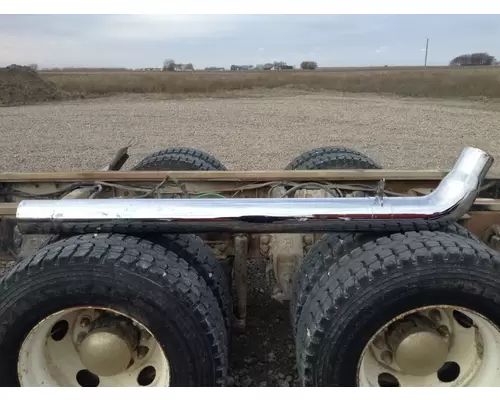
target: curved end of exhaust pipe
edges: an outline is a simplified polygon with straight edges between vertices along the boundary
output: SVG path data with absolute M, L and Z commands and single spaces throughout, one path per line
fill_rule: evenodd
M 475 185 L 479 188 L 481 183 L 484 179 L 495 159 L 489 154 L 477 148 L 467 147 L 461 153 L 454 166 L 448 175 L 468 177 L 465 180 L 471 185 Z
M 455 222 L 467 212 L 473 204 L 480 191 L 482 183 L 495 159 L 489 154 L 477 148 L 467 147 L 462 152 L 453 167 L 440 183 L 433 193 L 427 196 L 436 206 L 440 208 L 441 220 L 446 221 Z

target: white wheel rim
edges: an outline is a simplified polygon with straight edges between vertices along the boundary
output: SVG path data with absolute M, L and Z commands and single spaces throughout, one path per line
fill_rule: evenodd
M 500 386 L 500 331 L 497 326 L 482 315 L 465 308 L 443 305 L 422 308 L 413 310 L 398 317 L 388 323 L 373 336 L 365 347 L 358 363 L 357 382 L 359 386 L 418 386 L 423 387 L 432 386 L 461 386 L 484 387 Z M 398 365 L 397 356 L 401 350 L 393 343 L 403 343 L 391 341 L 396 331 L 401 336 L 404 331 L 400 322 L 407 318 L 424 318 L 426 323 L 431 321 L 436 334 L 442 339 L 446 352 L 441 360 L 440 355 L 435 359 L 430 358 L 427 367 L 434 362 L 443 363 L 441 367 L 435 368 L 431 365 L 431 371 L 426 371 L 421 374 L 415 374 L 412 367 L 406 369 Z M 426 349 L 420 348 L 423 353 Z
M 168 359 L 156 338 L 144 325 L 126 315 L 109 309 L 86 307 L 79 307 L 60 311 L 49 316 L 38 323 L 29 333 L 22 344 L 18 357 L 18 376 L 21 386 L 34 387 L 46 386 L 50 387 L 97 386 L 103 387 L 164 386 L 170 386 L 170 371 Z M 90 337 L 96 338 L 96 330 L 92 330 L 99 317 L 117 317 L 125 323 L 132 325 L 133 334 L 137 334 L 131 352 L 124 355 L 115 352 L 111 358 L 115 360 L 132 358 L 132 360 L 124 370 L 112 375 L 105 376 L 93 373 L 82 361 L 82 355 L 86 355 L 83 360 L 88 360 L 88 354 L 83 354 L 82 343 L 88 343 Z M 110 359 L 106 355 L 102 355 L 106 362 Z

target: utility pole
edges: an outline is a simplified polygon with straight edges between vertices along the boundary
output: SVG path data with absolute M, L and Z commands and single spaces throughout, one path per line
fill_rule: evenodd
M 427 62 L 428 52 L 429 39 L 427 37 L 426 46 L 425 53 L 425 57 L 424 66 L 427 66 Z

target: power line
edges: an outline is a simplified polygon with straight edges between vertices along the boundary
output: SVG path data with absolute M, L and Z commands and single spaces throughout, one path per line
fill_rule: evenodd
M 429 39 L 427 38 L 426 42 L 425 57 L 424 66 L 427 66 L 428 52 Z

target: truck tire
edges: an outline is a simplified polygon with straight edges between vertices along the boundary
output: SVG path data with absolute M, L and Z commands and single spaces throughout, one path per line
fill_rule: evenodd
M 156 243 L 162 246 L 176 254 L 190 264 L 205 281 L 215 296 L 223 313 L 227 331 L 230 335 L 232 320 L 232 312 L 233 308 L 230 284 L 227 278 L 227 274 L 221 264 L 216 258 L 211 249 L 199 236 L 192 234 L 166 234 L 156 238 Z
M 311 292 L 314 286 L 326 271 L 326 266 L 335 263 L 343 256 L 366 242 L 377 238 L 379 234 L 346 232 L 344 233 L 333 233 L 323 235 L 311 248 L 304 257 L 298 269 L 293 283 L 290 300 L 290 318 L 293 334 L 296 335 L 297 324 L 303 309 L 304 304 Z M 322 263 L 321 257 L 329 257 Z
M 74 236 L 65 239 L 65 243 L 85 243 L 92 242 L 98 243 L 105 240 L 114 244 L 123 246 L 129 243 L 139 246 L 145 244 L 148 249 L 151 242 L 175 254 L 182 259 L 196 271 L 209 287 L 216 299 L 223 314 L 226 328 L 229 334 L 231 329 L 232 315 L 232 305 L 230 289 L 224 270 L 209 248 L 200 237 L 192 234 L 176 234 L 154 235 L 150 237 L 139 238 L 132 236 L 127 236 L 120 234 L 84 234 L 86 235 Z
M 132 170 L 146 170 L 187 171 L 194 170 L 207 171 L 211 170 L 218 171 L 224 171 L 228 169 L 216 158 L 205 152 L 197 149 L 184 147 L 175 147 L 161 150 L 153 153 L 147 156 L 136 165 Z
M 291 161 L 285 168 L 285 170 L 309 170 L 332 169 L 381 169 L 381 166 L 369 157 L 362 153 L 353 149 L 342 147 L 323 147 L 313 149 L 303 153 Z
M 227 274 L 210 249 L 199 236 L 186 234 L 171 234 L 169 235 L 148 235 L 147 239 L 163 246 L 168 250 L 172 251 L 192 265 L 207 283 L 218 300 L 225 318 L 227 328 L 229 333 L 232 321 L 231 283 L 227 279 Z M 203 151 L 196 149 L 184 147 L 174 147 L 155 152 L 146 157 L 134 167 L 134 170 L 206 170 L 225 171 L 226 167 L 214 157 Z
M 287 165 L 286 170 L 306 170 L 329 169 L 381 169 L 381 166 L 364 154 L 356 150 L 344 147 L 324 147 L 313 149 L 303 153 L 294 159 Z M 290 314 L 293 333 L 295 334 L 296 322 L 301 311 L 303 302 L 308 293 L 307 288 L 308 282 L 314 280 L 322 271 L 317 272 L 313 271 L 312 254 L 316 254 L 318 246 L 332 245 L 341 246 L 338 248 L 339 254 L 341 249 L 348 248 L 355 244 L 349 244 L 344 240 L 356 240 L 358 235 L 350 233 L 335 233 L 337 234 L 325 235 L 312 247 L 306 255 L 298 271 L 292 288 L 290 306 Z M 374 235 L 368 234 L 363 236 L 359 236 L 360 239 L 364 237 L 375 237 Z
M 327 266 L 335 263 L 345 255 L 350 253 L 357 248 L 368 242 L 376 239 L 385 235 L 378 233 L 347 233 L 336 233 L 326 234 L 314 244 L 304 258 L 297 272 L 292 289 L 290 303 L 290 314 L 293 332 L 296 333 L 296 326 L 306 300 L 314 286 L 327 271 Z M 457 223 L 452 224 L 443 225 L 441 231 L 461 236 L 479 242 L 481 241 L 463 226 Z
M 426 231 L 391 235 L 371 241 L 335 262 L 325 261 L 326 272 L 313 288 L 305 304 L 297 326 L 296 346 L 299 375 L 304 386 L 453 386 L 463 384 L 474 386 L 491 386 L 494 379 L 498 379 L 497 366 L 500 353 L 500 296 L 500 254 L 477 241 L 450 233 Z M 425 345 L 400 348 L 400 344 L 415 333 L 422 334 L 427 341 Z
M 227 373 L 228 344 L 223 316 L 213 295 L 202 278 L 187 264 L 173 253 L 144 240 L 124 240 L 121 245 L 102 237 L 93 242 L 76 242 L 72 238 L 49 245 L 16 264 L 0 281 L 0 386 L 221 386 Z M 100 340 L 113 340 L 108 346 L 99 348 L 94 340 L 100 334 Z M 117 346 L 121 351 L 113 351 Z

